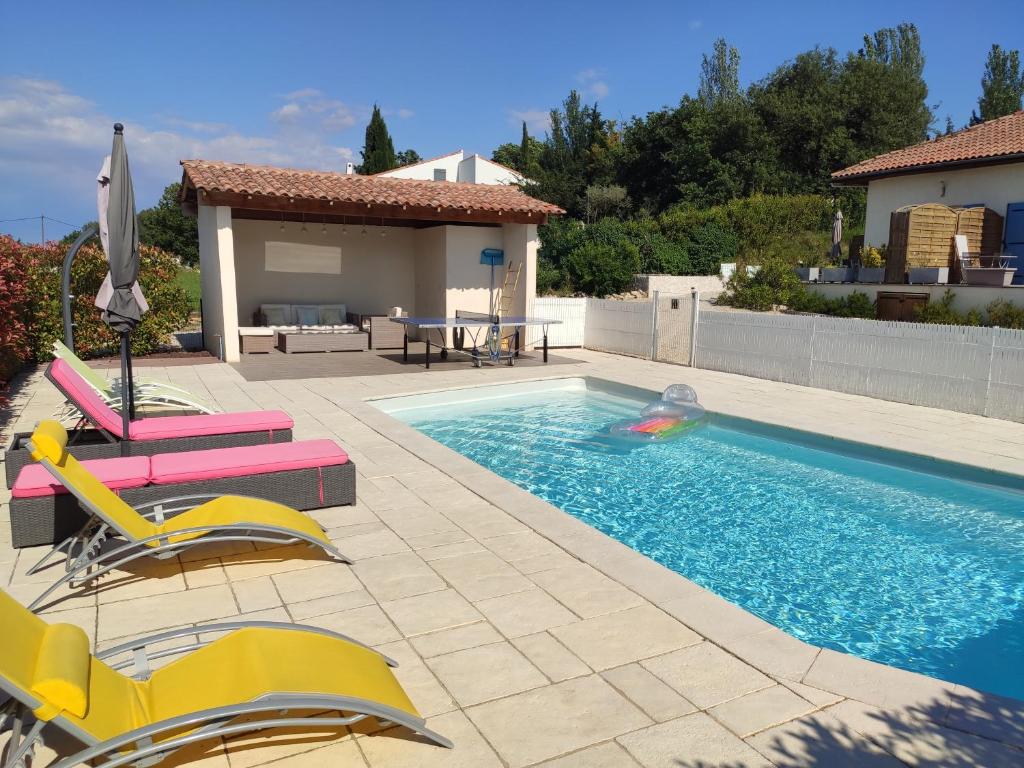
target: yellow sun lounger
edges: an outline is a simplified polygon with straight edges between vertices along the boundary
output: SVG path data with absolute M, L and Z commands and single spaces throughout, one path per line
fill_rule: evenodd
M 347 726 L 368 718 L 403 725 L 440 746 L 452 747 L 450 740 L 428 729 L 388 666 L 395 662 L 347 637 L 321 628 L 269 622 L 231 623 L 187 628 L 147 637 L 92 655 L 85 631 L 72 624 L 48 624 L 0 590 L 0 730 L 12 730 L 2 768 L 15 768 L 30 759 L 47 725 L 66 733 L 85 747 L 76 753 L 59 759 L 51 768 L 68 768 L 92 761 L 105 768 L 152 765 L 192 743 L 272 728 L 297 729 Z M 148 668 L 152 658 L 178 657 L 154 672 Z M 224 633 L 213 641 L 196 640 L 197 633 Z M 158 643 L 161 649 L 147 655 L 146 647 Z M 130 677 L 119 670 L 135 665 Z M 169 647 L 176 638 L 186 644 Z M 337 716 L 318 717 L 325 711 Z
M 67 573 L 36 599 L 28 608 L 35 610 L 62 585 L 83 586 L 112 570 L 141 557 L 168 559 L 195 545 L 215 542 L 238 541 L 284 544 L 303 542 L 322 549 L 336 559 L 346 563 L 350 561 L 332 545 L 320 526 L 306 514 L 271 501 L 241 496 L 193 496 L 173 498 L 135 508 L 125 502 L 81 465 L 66 449 L 67 431 L 56 421 L 44 420 L 37 427 L 27 444 L 33 459 L 40 462 L 80 503 L 92 516 L 80 532 L 62 542 L 29 570 L 30 574 L 40 571 L 55 553 L 64 553 Z M 153 510 L 144 514 L 138 510 L 152 506 Z M 196 507 L 195 501 L 206 499 Z

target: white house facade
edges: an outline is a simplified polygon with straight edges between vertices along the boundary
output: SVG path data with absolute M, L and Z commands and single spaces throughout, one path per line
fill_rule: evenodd
M 524 177 L 512 169 L 476 154 L 467 154 L 461 149 L 452 153 L 376 174 L 380 177 L 412 179 L 426 181 L 447 181 L 494 185 L 518 184 L 524 182 Z

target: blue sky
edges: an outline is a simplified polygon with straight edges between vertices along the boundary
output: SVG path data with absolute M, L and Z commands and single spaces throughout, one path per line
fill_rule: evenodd
M 608 117 L 624 119 L 673 103 L 697 86 L 701 57 L 721 35 L 740 50 L 742 83 L 760 79 L 785 60 L 816 45 L 855 50 L 864 33 L 907 20 L 918 24 L 927 58 L 926 76 L 940 126 L 948 113 L 961 126 L 976 105 L 985 56 L 992 43 L 1024 49 L 1024 14 L 1019 0 L 994 0 L 975 12 L 961 2 L 714 2 L 428 2 L 213 2 L 47 2 L 0 3 L 0 25 L 6 32 L 0 55 L 0 219 L 46 214 L 75 224 L 94 217 L 94 176 L 110 146 L 112 122 L 124 122 L 140 208 L 153 204 L 164 185 L 179 178 L 178 160 L 187 156 L 329 169 L 358 158 L 371 104 L 380 103 L 398 149 L 413 148 L 426 157 L 461 148 L 488 154 L 501 142 L 518 140 L 521 119 L 542 134 L 547 112 L 574 87 L 599 104 Z M 0 223 L 0 230 L 30 240 L 40 237 L 38 222 Z M 47 234 L 60 237 L 67 229 L 50 223 Z

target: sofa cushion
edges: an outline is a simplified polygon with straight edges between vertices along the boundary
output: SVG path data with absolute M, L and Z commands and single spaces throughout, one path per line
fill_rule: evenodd
M 138 456 L 88 460 L 82 461 L 81 465 L 98 479 L 107 487 L 113 490 L 142 487 L 148 484 L 150 473 L 150 457 Z M 30 464 L 21 470 L 11 491 L 14 498 L 27 498 L 68 493 L 67 489 L 40 464 Z
M 284 411 L 266 411 L 238 412 L 195 415 L 156 417 L 133 421 L 130 426 L 130 438 L 134 440 L 147 440 L 256 432 L 270 432 L 293 429 L 294 421 Z
M 151 457 L 150 481 L 154 484 L 167 484 L 260 474 L 344 464 L 349 461 L 347 453 L 331 439 L 321 439 L 279 444 L 275 444 L 164 454 Z
M 262 304 L 260 307 L 260 314 L 263 315 L 265 324 L 269 326 L 284 325 L 293 322 L 293 315 L 291 305 L 285 304 Z
M 49 363 L 48 371 L 53 380 L 67 393 L 70 400 L 95 424 L 118 437 L 122 436 L 122 422 L 121 415 L 106 404 L 90 385 L 75 372 L 66 361 L 58 358 Z
M 256 326 L 254 327 L 239 327 L 238 330 L 240 336 L 271 336 L 275 335 L 275 331 L 273 328 L 260 326 Z
M 295 322 L 301 326 L 311 326 L 319 324 L 319 308 L 315 305 L 294 305 L 294 314 Z
M 318 305 L 319 317 L 318 324 L 329 325 L 345 324 L 346 320 L 346 304 L 336 304 L 334 305 Z

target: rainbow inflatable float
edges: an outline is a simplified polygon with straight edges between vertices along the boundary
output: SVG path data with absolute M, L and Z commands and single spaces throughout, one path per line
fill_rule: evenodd
M 692 388 L 684 384 L 676 384 L 667 388 L 660 399 L 649 404 L 641 411 L 639 419 L 628 420 L 612 425 L 609 431 L 612 436 L 623 439 L 646 442 L 659 442 L 677 438 L 702 424 L 706 417 L 706 411 L 697 401 L 697 396 Z

